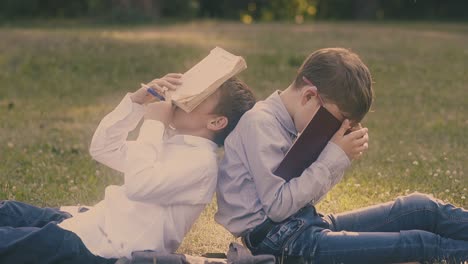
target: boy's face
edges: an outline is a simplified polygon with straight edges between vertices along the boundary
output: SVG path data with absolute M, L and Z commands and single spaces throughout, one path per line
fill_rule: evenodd
M 293 118 L 296 128 L 298 132 L 302 132 L 303 130 L 314 116 L 320 105 L 321 101 L 318 96 L 317 92 L 311 89 L 304 87 L 301 92 L 300 104 Z M 331 114 L 341 122 L 343 122 L 346 118 L 340 110 L 336 104 L 328 102 L 324 102 L 323 105 Z M 351 120 L 351 125 L 353 125 L 353 121 Z
M 218 103 L 220 94 L 219 90 L 211 95 L 201 103 L 194 109 L 189 113 L 185 112 L 185 111 L 178 107 L 175 108 L 172 120 L 171 126 L 183 133 L 185 132 L 196 131 L 201 130 L 207 128 L 208 123 L 216 117 L 217 115 L 213 113 Z

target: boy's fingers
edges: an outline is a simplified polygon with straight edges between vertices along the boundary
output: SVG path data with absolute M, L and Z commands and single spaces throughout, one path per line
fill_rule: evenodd
M 360 146 L 368 142 L 369 138 L 368 139 L 368 134 L 366 133 L 365 135 L 360 138 L 358 138 L 355 140 L 354 141 L 354 145 L 356 146 Z
M 362 127 L 361 123 L 358 123 L 352 127 L 351 130 L 352 131 L 356 131 L 360 129 L 362 129 Z
M 368 129 L 367 128 L 364 128 L 357 130 L 350 133 L 347 135 L 353 139 L 357 139 L 363 137 L 368 131 Z
M 165 93 L 165 100 L 168 102 L 172 102 L 172 93 Z
M 167 86 L 172 85 L 164 82 L 161 80 L 156 81 L 158 82 L 152 82 L 148 84 L 149 86 L 154 88 L 159 92 L 164 94 L 165 92 L 166 91 L 172 88 Z
M 155 83 L 151 83 L 147 86 L 154 89 L 158 92 L 161 93 L 163 92 L 163 89 L 159 84 Z
M 151 87 L 154 90 L 159 94 L 165 98 L 166 98 L 166 91 L 168 90 L 163 87 L 157 84 L 152 84 Z
M 146 104 L 150 102 L 156 101 L 155 100 L 154 96 L 150 94 L 147 90 L 147 89 L 151 87 L 145 84 L 141 83 L 141 88 L 137 92 L 141 94 L 143 101 L 144 99 L 143 103 Z
M 164 79 L 159 79 L 159 80 L 155 82 L 157 84 L 162 87 L 164 86 L 165 87 L 172 90 L 175 90 L 177 87 L 173 84 Z
M 177 79 L 181 78 L 183 74 L 179 73 L 169 73 L 164 76 L 165 77 L 177 78 Z
M 183 83 L 182 82 L 179 78 L 168 77 L 164 77 L 164 79 L 171 83 L 175 85 L 179 85 Z
M 343 136 L 350 127 L 349 120 L 347 119 L 345 119 L 342 124 L 338 131 L 337 130 L 336 134 Z
M 157 102 L 157 100 L 154 96 L 150 95 L 148 96 L 151 96 L 149 100 L 148 99 L 147 104 Z
M 365 143 L 362 145 L 357 148 L 356 147 L 356 152 L 362 152 L 367 150 L 368 148 L 368 143 Z

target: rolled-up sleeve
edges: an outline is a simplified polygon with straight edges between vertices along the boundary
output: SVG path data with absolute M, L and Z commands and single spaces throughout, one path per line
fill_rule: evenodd
M 109 167 L 118 171 L 123 172 L 127 145 L 127 138 L 130 131 L 134 130 L 144 115 L 145 110 L 144 106 L 132 102 L 129 92 L 122 100 L 116 108 L 102 119 L 93 136 L 89 150 L 91 156 L 97 161 Z

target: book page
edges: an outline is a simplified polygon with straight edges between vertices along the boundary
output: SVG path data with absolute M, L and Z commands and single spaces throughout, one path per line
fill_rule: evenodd
M 182 84 L 176 91 L 172 93 L 172 100 L 179 100 L 196 95 L 202 92 L 217 80 L 230 73 L 234 68 L 236 64 L 241 58 L 229 53 L 218 47 L 217 47 L 211 51 L 209 55 L 185 73 L 182 75 Z

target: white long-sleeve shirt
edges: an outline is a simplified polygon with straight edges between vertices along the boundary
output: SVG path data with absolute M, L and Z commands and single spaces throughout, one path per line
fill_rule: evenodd
M 202 211 L 206 204 L 210 203 L 215 190 L 217 175 L 217 145 L 208 139 L 186 135 L 166 136 L 164 126 L 161 122 L 153 120 L 145 120 L 140 129 L 139 135 L 136 141 L 127 141 L 128 132 L 134 130 L 145 113 L 144 106 L 132 102 L 128 93 L 118 106 L 101 121 L 93 137 L 90 148 L 90 152 L 94 159 L 116 170 L 124 173 L 125 183 L 121 186 L 108 186 L 105 191 L 105 198 L 88 211 L 77 214 L 58 225 L 77 234 L 92 253 L 106 258 L 130 257 L 132 251 L 143 250 L 153 250 L 166 253 L 175 252 L 183 238 Z

